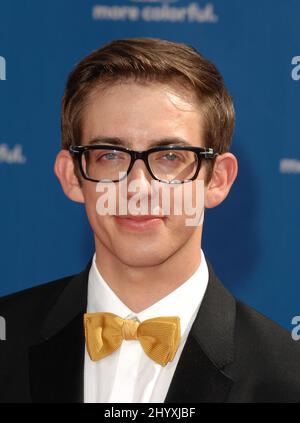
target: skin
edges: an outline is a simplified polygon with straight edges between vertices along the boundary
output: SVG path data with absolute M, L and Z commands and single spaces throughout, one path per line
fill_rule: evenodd
M 58 153 L 55 163 L 55 172 L 66 195 L 73 201 L 84 203 L 89 221 L 95 236 L 96 259 L 97 267 L 107 283 L 124 304 L 135 312 L 140 312 L 161 299 L 184 283 L 198 268 L 201 258 L 200 249 L 203 226 L 186 226 L 184 222 L 187 216 L 170 215 L 159 221 L 159 225 L 147 230 L 134 230 L 119 224 L 114 216 L 99 216 L 96 211 L 96 202 L 99 197 L 95 183 L 83 179 L 80 185 L 75 175 L 73 161 L 68 151 L 62 150 Z M 135 82 L 123 82 L 104 89 L 100 88 L 91 95 L 84 112 L 81 145 L 87 144 L 96 136 L 117 137 L 123 140 L 126 146 L 139 151 L 146 150 L 153 145 L 153 141 L 171 137 L 180 137 L 193 146 L 204 147 L 202 132 L 203 124 L 197 103 L 179 89 L 156 83 L 142 85 Z M 205 187 L 204 204 L 205 208 L 215 207 L 225 199 L 237 175 L 237 160 L 233 154 L 225 153 L 217 157 L 211 180 Z M 150 182 L 151 178 L 142 160 L 137 160 L 128 177 L 128 185 L 132 179 L 138 179 L 146 196 L 151 196 Z M 198 178 L 204 180 L 206 169 L 202 164 Z M 134 194 L 127 192 L 128 200 Z

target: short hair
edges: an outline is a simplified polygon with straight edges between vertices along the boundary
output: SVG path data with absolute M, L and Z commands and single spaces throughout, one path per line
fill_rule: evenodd
M 234 126 L 234 109 L 233 102 L 225 86 L 224 80 L 215 66 L 192 47 L 185 44 L 154 38 L 132 38 L 130 39 L 115 40 L 94 51 L 77 64 L 68 78 L 62 102 L 61 124 L 62 136 L 62 148 L 66 149 L 75 144 L 80 144 L 82 132 L 82 115 L 90 94 L 99 86 L 104 86 L 127 80 L 133 80 L 137 82 L 156 82 L 171 85 L 176 85 L 188 90 L 198 101 L 203 119 L 204 146 L 213 148 L 220 154 L 229 150 Z

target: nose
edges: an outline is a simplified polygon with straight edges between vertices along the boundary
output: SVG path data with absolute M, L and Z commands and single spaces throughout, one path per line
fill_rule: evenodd
M 127 180 L 127 190 L 128 188 L 127 196 L 128 200 L 139 192 L 139 197 L 148 201 L 151 194 L 151 181 L 152 177 L 151 177 L 145 164 L 142 159 L 137 159 L 133 165 L 128 175 Z
M 138 180 L 139 184 L 143 184 L 148 185 L 151 181 L 152 178 L 143 160 L 141 159 L 136 159 L 128 175 L 128 183 L 134 180 Z

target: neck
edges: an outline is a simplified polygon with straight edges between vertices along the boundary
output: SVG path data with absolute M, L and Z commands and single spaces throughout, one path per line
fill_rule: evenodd
M 176 289 L 191 277 L 195 272 L 199 266 L 201 261 L 201 253 L 200 249 L 201 241 L 201 233 L 192 238 L 179 250 L 163 262 L 153 266 L 139 267 L 129 265 L 121 261 L 98 240 L 96 238 L 96 263 L 99 271 L 106 282 L 123 303 L 134 312 L 138 313 L 160 300 Z

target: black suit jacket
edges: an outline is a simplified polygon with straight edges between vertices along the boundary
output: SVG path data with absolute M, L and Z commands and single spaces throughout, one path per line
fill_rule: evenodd
M 300 344 L 292 340 L 291 334 L 248 306 L 237 300 L 228 292 L 214 274 L 209 262 L 209 283 L 201 306 L 191 329 L 164 402 L 176 402 L 180 403 L 197 402 L 300 402 Z M 82 273 L 7 296 L 0 299 L 0 315 L 6 319 L 7 330 L 6 341 L 0 341 L 0 402 L 83 402 L 84 335 L 82 317 L 86 310 L 87 296 L 87 283 L 91 261 Z

